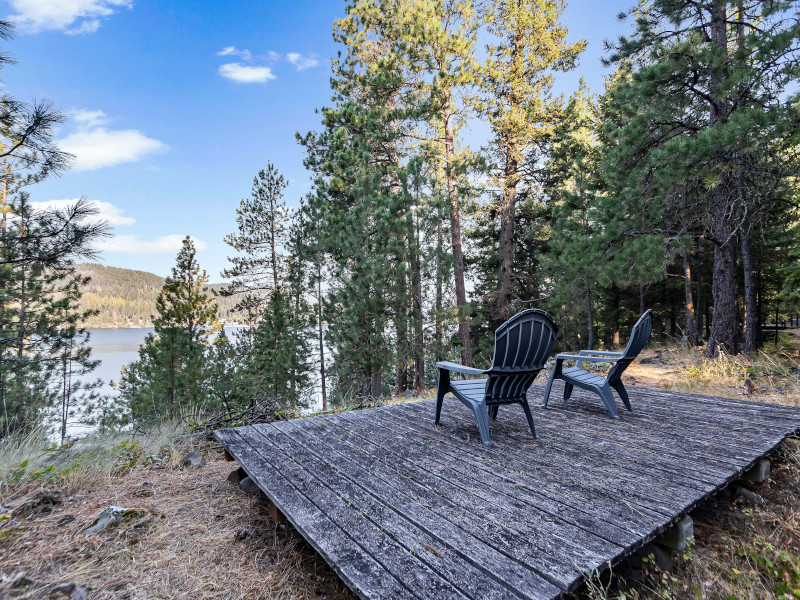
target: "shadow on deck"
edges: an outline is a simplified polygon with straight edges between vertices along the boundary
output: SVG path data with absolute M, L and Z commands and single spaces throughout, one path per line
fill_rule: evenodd
M 596 394 L 575 392 L 567 404 L 561 402 L 562 385 L 555 384 L 550 409 L 533 409 L 540 442 L 532 440 L 520 406 L 501 407 L 497 420 L 491 422 L 492 448 L 483 448 L 473 415 L 455 399 L 446 398 L 440 427 L 433 426 L 435 404 L 432 400 L 220 431 L 214 435 L 272 501 L 358 595 L 364 598 L 512 598 L 551 599 L 573 590 L 589 572 L 616 563 L 675 522 L 693 506 L 734 479 L 800 428 L 800 409 L 636 387 L 629 388 L 634 413 L 621 412 L 619 421 L 610 420 Z M 543 385 L 531 386 L 531 407 L 542 397 Z

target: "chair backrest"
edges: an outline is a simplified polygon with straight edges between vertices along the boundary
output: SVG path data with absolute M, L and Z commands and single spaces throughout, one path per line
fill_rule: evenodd
M 630 363 L 635 359 L 646 345 L 651 333 L 652 327 L 652 309 L 648 309 L 639 319 L 632 329 L 631 335 L 622 357 L 608 372 L 607 379 L 612 383 L 620 379 L 622 374 Z
M 523 397 L 551 354 L 557 338 L 558 327 L 548 313 L 539 309 L 529 309 L 516 314 L 503 324 L 496 330 L 494 355 L 486 387 L 487 404 L 494 400 L 513 400 Z

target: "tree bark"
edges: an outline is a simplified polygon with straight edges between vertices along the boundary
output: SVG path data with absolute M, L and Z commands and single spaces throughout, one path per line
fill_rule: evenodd
M 611 314 L 612 318 L 611 326 L 612 336 L 611 341 L 613 346 L 619 346 L 620 342 L 620 331 L 619 327 L 620 323 L 620 303 L 621 299 L 619 290 L 616 286 L 612 286 L 611 292 L 612 298 L 612 310 Z
M 594 322 L 593 299 L 591 293 L 591 288 L 587 286 L 586 292 L 587 312 L 587 325 L 588 335 L 587 344 L 589 349 L 594 349 L 594 339 L 595 335 L 594 326 Z
M 696 307 L 695 311 L 696 319 L 696 328 L 695 341 L 698 346 L 703 336 L 703 322 L 702 301 L 703 297 L 702 292 L 702 278 L 703 268 L 701 250 L 701 244 L 698 240 L 697 249 L 696 272 L 697 280 Z
M 697 335 L 696 314 L 692 294 L 692 282 L 690 257 L 688 252 L 684 252 L 683 257 L 684 283 L 686 315 L 686 337 L 689 347 L 697 347 Z
M 512 281 L 514 250 L 514 231 L 515 219 L 516 185 L 518 162 L 511 154 L 510 144 L 506 145 L 506 163 L 504 171 L 503 194 L 499 214 L 500 219 L 499 242 L 499 263 L 497 301 L 497 316 L 500 321 L 505 321 L 511 316 L 512 304 Z
M 519 162 L 518 140 L 511 138 L 511 134 L 507 132 L 501 136 L 501 148 L 505 155 L 502 196 L 500 210 L 499 253 L 499 264 L 497 298 L 497 315 L 499 320 L 504 321 L 512 316 L 513 282 L 514 233 Z M 522 37 L 518 30 L 514 36 L 514 40 L 509 59 L 513 70 L 522 71 L 522 57 L 521 52 Z M 518 110 L 523 101 L 516 80 L 512 80 L 509 101 L 511 110 Z
M 455 136 L 452 115 L 447 112 L 443 117 L 445 128 L 445 148 L 447 192 L 450 205 L 450 212 L 452 251 L 454 266 L 454 273 L 459 335 L 462 346 L 462 363 L 466 366 L 473 367 L 473 362 L 469 326 L 465 312 L 466 300 L 464 257 L 463 253 L 458 186 L 458 175 L 455 163 Z M 450 103 L 448 98 L 446 105 L 448 111 Z
M 728 203 L 729 176 L 722 172 L 719 181 L 712 191 L 712 207 L 713 229 L 712 234 L 715 241 L 712 292 L 714 309 L 710 336 L 706 352 L 709 357 L 718 357 L 721 349 L 730 354 L 739 354 L 739 335 L 737 301 L 736 239 Z M 711 44 L 717 46 L 718 57 L 727 57 L 727 0 L 713 0 L 711 8 Z M 726 108 L 719 96 L 719 91 L 725 72 L 725 62 L 712 65 L 710 83 L 710 128 L 727 119 Z M 721 170 L 724 159 L 720 155 L 717 159 Z
M 740 231 L 741 252 L 744 275 L 745 326 L 744 353 L 754 353 L 760 346 L 760 329 L 758 299 L 754 274 L 754 263 L 752 243 L 752 231 L 749 229 Z
M 422 280 L 419 241 L 419 215 L 418 210 L 414 217 L 409 244 L 411 251 L 412 302 L 413 342 L 413 358 L 414 364 L 413 387 L 417 393 L 426 391 L 425 377 L 423 303 L 422 294 Z
M 444 261 L 444 244 L 441 217 L 437 221 L 436 269 L 435 293 L 434 314 L 435 323 L 434 332 L 435 356 L 436 361 L 439 362 L 443 360 L 443 329 L 442 331 L 443 307 Z

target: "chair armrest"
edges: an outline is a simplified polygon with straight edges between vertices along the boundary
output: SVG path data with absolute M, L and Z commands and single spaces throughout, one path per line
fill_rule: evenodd
M 578 353 L 582 356 L 590 355 L 603 356 L 612 356 L 621 357 L 625 354 L 622 352 L 605 351 L 589 350 L 582 350 Z
M 613 358 L 597 357 L 581 355 L 558 354 L 556 358 L 558 360 L 570 360 L 592 362 L 599 362 L 614 363 L 618 361 L 618 358 Z
M 450 362 L 445 361 L 441 361 L 436 363 L 437 368 L 454 372 L 463 373 L 461 374 L 477 375 L 484 374 L 488 372 L 488 370 L 482 370 L 465 366 Z

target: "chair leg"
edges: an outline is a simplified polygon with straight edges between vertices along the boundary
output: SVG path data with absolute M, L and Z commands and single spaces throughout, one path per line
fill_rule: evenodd
M 485 402 L 472 404 L 473 409 L 484 446 L 489 447 L 491 446 L 489 431 L 488 411 Z
M 556 375 L 556 370 L 554 369 L 549 378 L 545 389 L 544 396 L 541 406 L 542 408 L 546 408 L 548 404 L 549 398 L 551 391 L 552 385 Z
M 536 432 L 533 418 L 527 399 L 523 399 L 521 402 L 524 411 L 532 434 L 534 439 L 538 440 L 539 438 Z
M 489 411 L 489 415 L 491 419 L 496 420 L 498 415 L 499 405 L 493 405 L 488 409 Z
M 611 385 L 617 391 L 626 408 L 629 412 L 633 412 L 632 408 L 627 391 L 621 380 Z
M 609 386 L 605 385 L 596 390 L 610 414 L 613 419 L 619 419 L 616 407 L 616 402 Z
M 437 388 L 437 400 L 435 418 L 435 424 L 438 425 L 440 421 L 440 416 L 444 397 L 450 390 L 450 374 L 448 370 L 439 369 L 437 375 L 438 375 Z
M 563 398 L 565 402 L 570 399 L 571 395 L 572 392 L 574 387 L 573 384 L 567 383 L 565 381 L 563 396 Z

